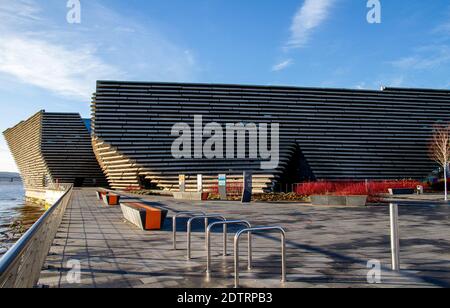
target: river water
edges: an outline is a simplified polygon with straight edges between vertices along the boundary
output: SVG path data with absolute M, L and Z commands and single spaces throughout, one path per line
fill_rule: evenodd
M 25 195 L 23 187 L 21 182 L 16 182 L 12 183 L 0 181 L 0 257 L 38 220 L 45 211 L 43 207 L 38 205 L 30 204 L 24 202 Z

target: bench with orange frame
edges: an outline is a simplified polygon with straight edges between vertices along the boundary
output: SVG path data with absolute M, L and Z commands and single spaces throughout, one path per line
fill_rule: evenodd
M 128 203 L 121 203 L 121 207 L 124 218 L 131 223 L 135 225 L 142 230 L 162 230 L 168 213 L 168 211 L 163 209 L 157 208 L 144 203 L 138 202 L 132 202 Z
M 120 199 L 120 195 L 109 193 L 102 195 L 103 200 L 106 205 L 109 206 L 115 206 L 119 205 Z

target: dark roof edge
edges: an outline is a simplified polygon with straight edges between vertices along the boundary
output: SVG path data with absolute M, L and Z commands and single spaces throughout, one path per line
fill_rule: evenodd
M 450 89 L 440 89 L 422 88 L 409 88 L 391 87 L 387 87 L 383 88 L 383 91 L 388 91 L 407 92 L 445 92 L 450 93 Z
M 166 85 L 187 86 L 230 87 L 246 87 L 266 89 L 275 88 L 279 89 L 304 90 L 312 90 L 319 91 L 317 90 L 328 91 L 341 91 L 364 92 L 383 92 L 387 91 L 420 92 L 446 92 L 450 93 L 450 89 L 442 89 L 420 88 L 410 88 L 388 87 L 382 87 L 381 90 L 369 89 L 362 89 L 340 88 L 316 87 L 301 87 L 297 86 L 277 85 L 266 85 L 244 84 L 210 83 L 175 82 L 137 81 L 129 81 L 107 80 L 98 80 L 97 85 L 108 83 L 109 84 L 123 84 L 146 85 Z

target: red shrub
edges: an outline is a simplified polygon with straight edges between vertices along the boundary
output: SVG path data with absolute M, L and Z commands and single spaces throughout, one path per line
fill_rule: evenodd
M 388 188 L 405 188 L 414 189 L 419 185 L 423 185 L 423 183 L 417 181 L 411 180 L 394 181 L 389 181 L 348 181 L 330 182 L 332 181 L 324 182 L 310 182 L 297 184 L 295 188 L 295 192 L 300 195 L 304 195 L 308 196 L 315 195 L 332 194 L 349 196 L 347 195 L 367 195 L 371 198 L 375 198 L 382 194 L 388 193 Z

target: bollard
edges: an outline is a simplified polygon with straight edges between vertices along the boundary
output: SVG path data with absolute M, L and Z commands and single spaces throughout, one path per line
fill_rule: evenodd
M 246 233 L 250 235 L 256 233 L 267 232 L 271 232 L 275 231 L 281 233 L 281 245 L 282 267 L 282 277 L 281 282 L 286 284 L 287 280 L 286 275 L 287 274 L 286 269 L 287 269 L 286 262 L 286 232 L 283 228 L 279 227 L 256 227 L 252 228 L 244 229 L 240 231 L 235 235 L 234 244 L 234 258 L 235 280 L 235 288 L 239 288 L 240 283 L 239 272 L 239 256 L 240 252 L 239 247 L 239 242 L 242 235 Z M 253 247 L 249 245 L 250 251 L 251 251 Z M 252 253 L 248 254 L 252 256 Z
M 391 240 L 392 262 L 392 270 L 397 272 L 400 271 L 400 245 L 399 236 L 398 213 L 398 205 L 396 204 L 390 204 L 390 218 L 391 236 Z
M 253 172 L 246 171 L 243 175 L 243 189 L 241 201 L 243 203 L 250 203 L 252 199 L 252 193 L 253 185 L 252 180 L 253 182 L 252 173 Z

